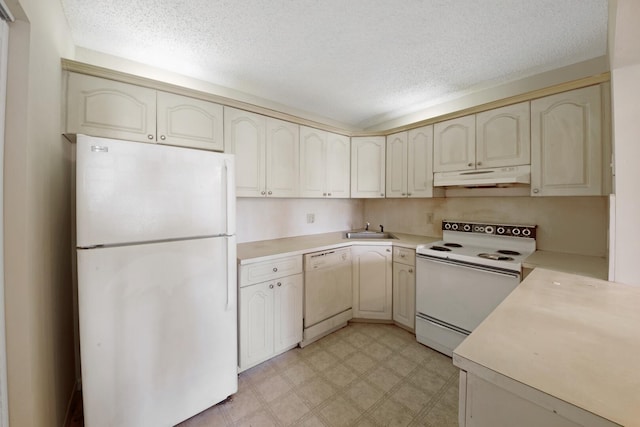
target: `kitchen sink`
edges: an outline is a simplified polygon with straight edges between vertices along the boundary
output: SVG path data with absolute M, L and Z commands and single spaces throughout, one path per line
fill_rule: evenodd
M 362 231 L 355 231 L 347 232 L 345 236 L 348 239 L 397 239 L 397 237 L 390 233 L 386 232 L 364 230 Z

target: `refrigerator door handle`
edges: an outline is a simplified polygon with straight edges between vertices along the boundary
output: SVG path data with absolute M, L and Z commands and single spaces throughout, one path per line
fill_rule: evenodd
M 233 158 L 226 158 L 224 161 L 226 188 L 226 235 L 234 235 L 236 226 L 235 221 L 236 208 L 235 207 L 236 203 L 235 192 L 235 172 Z

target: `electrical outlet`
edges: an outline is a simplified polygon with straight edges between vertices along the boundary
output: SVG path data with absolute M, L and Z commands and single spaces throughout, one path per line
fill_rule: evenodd
M 431 212 L 427 212 L 426 215 L 426 223 L 429 224 L 433 224 L 434 218 L 434 214 Z
M 307 223 L 309 223 L 310 224 L 315 222 L 315 214 L 313 213 L 308 213 L 307 216 Z

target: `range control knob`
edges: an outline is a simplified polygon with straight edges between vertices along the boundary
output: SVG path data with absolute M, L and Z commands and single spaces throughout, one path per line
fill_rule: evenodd
M 447 230 L 451 229 L 451 224 L 449 223 L 444 223 L 444 228 Z
M 469 231 L 471 230 L 471 225 L 467 224 L 466 223 L 463 227 L 463 230 L 468 232 Z
M 493 234 L 494 230 L 494 227 L 489 225 L 487 226 L 485 226 L 484 230 L 486 234 Z
M 505 228 L 503 227 L 498 227 L 496 231 L 497 233 L 497 234 L 501 235 L 505 233 Z
M 520 235 L 520 229 L 516 228 L 514 228 L 512 229 L 512 233 L 515 237 L 516 236 Z
M 454 230 L 458 230 L 459 227 L 458 224 L 455 223 L 451 225 L 451 229 Z
M 523 236 L 527 236 L 527 237 L 531 235 L 531 230 L 527 228 L 526 228 L 522 230 L 522 234 Z

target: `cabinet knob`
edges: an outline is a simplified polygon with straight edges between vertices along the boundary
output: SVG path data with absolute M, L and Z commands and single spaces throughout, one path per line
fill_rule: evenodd
M 323 196 L 327 196 L 327 193 L 323 193 Z
M 386 252 L 391 252 L 391 249 L 386 249 Z
M 271 283 L 269 286 L 270 289 L 273 289 L 274 287 L 273 283 L 272 285 Z
M 409 273 L 413 273 L 413 269 L 409 269 L 408 271 Z
M 535 194 L 539 193 L 539 189 L 538 188 L 534 188 L 533 191 L 533 193 L 537 193 Z
M 468 163 L 468 165 L 466 166 L 472 167 L 473 165 L 473 163 Z
M 149 134 L 148 137 L 149 140 L 153 140 L 154 138 L 155 137 L 151 134 Z
M 401 193 L 402 196 L 405 196 L 407 194 L 405 193 Z
M 477 162 L 477 164 L 478 166 L 482 165 L 482 162 Z
M 267 193 L 265 191 L 261 191 L 261 195 L 265 195 Z
M 166 136 L 165 135 L 161 135 L 160 138 L 160 139 L 164 141 L 165 139 L 166 141 Z
M 273 267 L 273 272 L 277 272 L 278 270 L 278 268 L 277 267 Z
M 268 191 L 268 195 L 272 195 L 272 191 Z
M 380 193 L 380 196 L 383 197 L 384 197 L 384 193 Z
M 328 196 L 331 196 L 331 193 L 328 193 Z
M 411 193 L 407 193 L 407 196 L 411 196 L 413 194 Z
M 401 259 L 402 258 L 405 258 L 405 254 L 403 253 L 404 254 L 400 254 Z
M 283 284 L 281 282 L 277 282 L 277 286 L 279 287 Z

